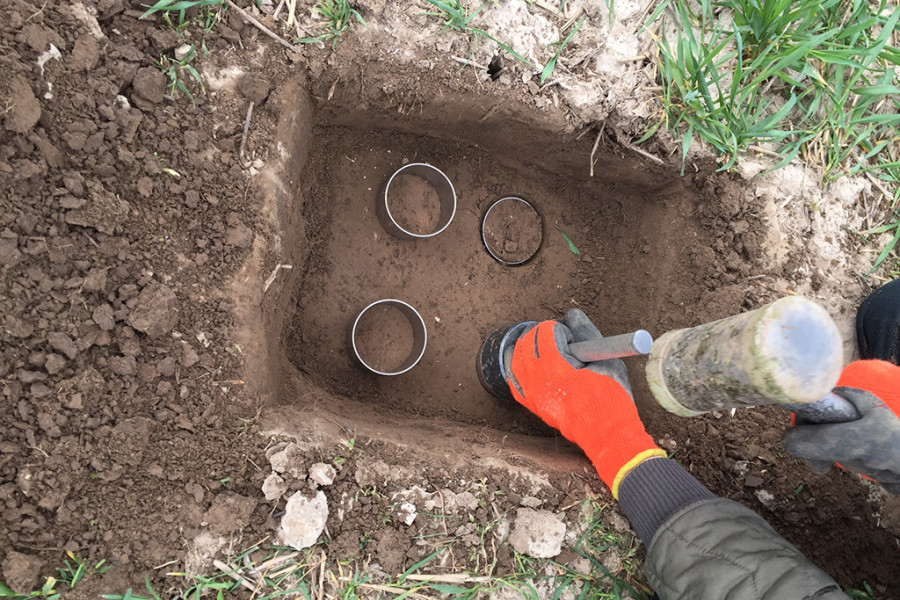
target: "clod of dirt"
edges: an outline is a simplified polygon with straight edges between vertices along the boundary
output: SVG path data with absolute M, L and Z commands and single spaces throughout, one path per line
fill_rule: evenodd
M 144 111 L 152 111 L 155 105 L 164 100 L 166 82 L 164 74 L 157 69 L 148 67 L 145 67 L 138 70 L 135 74 L 132 84 L 133 88 L 132 101 L 138 108 Z
M 239 530 L 249 525 L 251 516 L 256 505 L 257 500 L 231 492 L 223 492 L 216 495 L 209 509 L 203 519 L 208 525 L 210 532 L 214 534 L 224 534 Z
M 325 528 L 328 516 L 327 501 L 324 492 L 318 491 L 312 499 L 308 498 L 298 491 L 289 498 L 285 507 L 285 514 L 282 518 L 279 534 L 282 543 L 300 550 L 314 545 Z
M 82 34 L 75 42 L 70 58 L 69 66 L 72 71 L 87 71 L 93 69 L 97 64 L 99 57 L 99 47 L 95 38 L 89 34 Z
M 246 73 L 240 80 L 238 84 L 238 91 L 246 98 L 250 101 L 258 104 L 262 102 L 267 98 L 271 88 L 271 82 L 256 73 Z
M 414 342 L 414 334 L 412 326 L 405 314 L 389 303 L 372 307 L 361 317 L 356 327 L 355 342 L 358 354 L 369 367 L 380 372 L 389 372 L 396 371 L 412 353 Z
M 506 200 L 497 204 L 491 209 L 484 222 L 484 239 L 491 252 L 505 262 L 512 263 L 524 262 L 533 256 L 539 249 L 543 238 L 541 219 L 534 209 L 523 202 L 516 200 Z
M 284 479 L 277 474 L 273 472 L 265 479 L 262 485 L 262 491 L 267 501 L 273 501 L 279 499 L 288 490 L 288 486 Z
M 537 558 L 551 558 L 556 556 L 561 552 L 567 526 L 555 515 L 549 511 L 520 508 L 517 512 L 514 527 L 509 539 L 510 543 L 517 552 Z
M 67 224 L 93 228 L 108 235 L 112 235 L 117 227 L 123 224 L 130 211 L 130 206 L 127 201 L 119 198 L 107 190 L 102 184 L 92 182 L 89 186 L 89 203 L 83 208 L 68 211 L 64 217 Z
M 35 557 L 15 551 L 11 551 L 7 553 L 2 565 L 2 569 L 4 581 L 13 591 L 23 595 L 29 594 L 36 586 L 43 561 Z
M 437 192 L 432 185 L 422 177 L 406 173 L 402 173 L 391 181 L 388 191 L 388 208 L 394 221 L 403 229 L 414 234 L 425 235 L 432 233 L 436 230 L 440 221 L 441 209 L 441 203 Z
M 22 76 L 15 76 L 10 83 L 9 100 L 11 108 L 7 114 L 6 128 L 16 133 L 23 134 L 29 131 L 38 121 L 41 115 L 41 107 L 28 82 Z
M 325 463 L 316 463 L 309 468 L 309 479 L 319 487 L 328 486 L 332 484 L 336 476 L 335 468 Z
M 74 360 L 77 356 L 79 351 L 74 341 L 66 334 L 62 332 L 52 332 L 47 335 L 48 344 L 54 349 L 63 354 L 71 360 Z
M 155 282 L 146 286 L 140 293 L 135 304 L 126 320 L 133 328 L 146 334 L 152 338 L 160 338 L 170 332 L 178 322 L 179 316 L 179 308 L 177 299 L 173 291 L 164 284 Z
M 392 528 L 387 528 L 376 532 L 374 536 L 376 540 L 375 553 L 384 571 L 390 574 L 399 574 L 403 569 L 405 556 L 411 546 L 409 537 L 397 530 Z
M 18 247 L 17 239 L 15 238 L 0 238 L 0 266 L 6 266 L 13 267 L 21 261 L 22 254 Z

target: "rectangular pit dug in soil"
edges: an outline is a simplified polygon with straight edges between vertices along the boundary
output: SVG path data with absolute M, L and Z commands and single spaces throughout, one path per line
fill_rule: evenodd
M 584 309 L 605 333 L 616 334 L 642 328 L 657 334 L 669 328 L 695 324 L 698 315 L 685 307 L 695 306 L 706 290 L 705 280 L 717 273 L 716 260 L 698 260 L 695 248 L 714 245 L 715 233 L 693 216 L 706 177 L 680 179 L 676 173 L 649 167 L 641 158 L 623 158 L 612 149 L 599 151 L 593 177 L 588 176 L 592 137 L 559 132 L 554 124 L 540 125 L 533 114 L 485 119 L 471 98 L 444 99 L 418 117 L 375 111 L 359 113 L 331 105 L 319 110 L 302 101 L 288 132 L 291 155 L 281 176 L 285 186 L 278 209 L 286 261 L 294 265 L 279 291 L 266 296 L 263 308 L 268 344 L 267 379 L 276 404 L 316 414 L 334 413 L 344 422 L 390 422 L 399 430 L 448 421 L 482 430 L 547 438 L 552 433 L 524 410 L 495 399 L 480 386 L 475 369 L 476 354 L 484 338 L 496 327 L 518 321 L 556 318 L 575 305 Z M 435 238 L 402 240 L 386 234 L 375 213 L 376 200 L 387 178 L 403 165 L 416 162 L 432 163 L 448 176 L 457 193 L 457 210 L 452 224 Z M 420 362 L 409 372 L 393 377 L 377 376 L 360 368 L 347 344 L 347 330 L 363 306 L 382 298 L 398 298 L 417 308 L 428 328 L 428 346 Z M 515 195 L 533 204 L 543 217 L 543 244 L 535 259 L 523 266 L 505 267 L 491 258 L 482 243 L 479 223 L 493 201 Z M 643 380 L 643 359 L 630 359 L 629 367 L 640 404 L 648 400 Z

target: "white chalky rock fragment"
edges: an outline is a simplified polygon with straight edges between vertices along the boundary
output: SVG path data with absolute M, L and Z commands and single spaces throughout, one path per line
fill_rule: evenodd
M 332 466 L 325 463 L 316 463 L 310 467 L 308 473 L 309 479 L 319 486 L 327 486 L 332 484 L 336 475 L 336 471 Z
M 298 550 L 314 545 L 323 531 L 328 517 L 328 508 L 326 498 L 323 492 L 319 491 L 313 498 L 308 498 L 298 491 L 289 498 L 285 508 L 285 514 L 282 518 L 279 533 L 281 542 Z
M 402 502 L 399 508 L 400 516 L 402 520 L 407 526 L 412 525 L 416 518 L 418 513 L 417 514 L 416 506 L 409 502 Z
M 287 491 L 288 487 L 285 481 L 278 474 L 273 472 L 267 477 L 263 483 L 262 488 L 263 493 L 267 501 L 272 501 L 278 499 Z
M 185 59 L 192 50 L 193 46 L 189 44 L 183 44 L 176 48 L 174 52 L 175 58 L 177 61 L 181 61 Z
M 517 552 L 536 558 L 551 558 L 560 554 L 567 527 L 558 517 L 549 511 L 520 508 L 517 512 L 514 527 L 509 539 L 510 543 Z

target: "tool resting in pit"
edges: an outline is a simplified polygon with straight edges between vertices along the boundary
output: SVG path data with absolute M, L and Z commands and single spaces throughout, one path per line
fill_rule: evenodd
M 762 518 L 744 505 L 715 496 L 654 443 L 638 416 L 624 364 L 619 359 L 584 365 L 567 352 L 568 344 L 597 337 L 600 333 L 582 311 L 573 308 L 563 322 L 545 321 L 523 334 L 516 344 L 511 364 L 510 388 L 518 401 L 583 450 L 620 505 L 639 537 L 647 545 L 646 576 L 661 600 L 801 600 L 848 600 L 836 583 L 783 538 Z M 856 405 L 862 419 L 845 423 L 792 426 L 784 436 L 784 447 L 820 472 L 835 464 L 877 480 L 888 492 L 900 494 L 900 288 L 899 279 L 874 292 L 861 306 L 857 316 L 857 335 L 862 359 L 845 366 L 835 392 Z

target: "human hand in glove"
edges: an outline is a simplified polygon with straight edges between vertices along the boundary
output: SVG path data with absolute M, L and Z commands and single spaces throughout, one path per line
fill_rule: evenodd
M 810 462 L 816 471 L 825 472 L 833 463 L 876 479 L 888 492 L 900 494 L 900 396 L 900 366 L 877 360 L 863 360 L 852 363 L 845 368 L 834 392 L 854 405 L 862 417 L 856 421 L 842 423 L 798 425 L 784 435 L 784 447 L 793 454 Z
M 870 294 L 859 308 L 856 319 L 857 337 L 861 358 L 866 359 L 877 359 L 900 364 L 900 279 L 895 279 Z
M 600 333 L 582 310 L 570 308 L 562 322 L 546 320 L 522 334 L 516 342 L 510 366 L 508 383 L 515 399 L 583 450 L 594 465 L 600 477 L 611 489 L 614 497 L 618 498 L 618 487 L 625 475 L 642 461 L 653 456 L 667 456 L 646 432 L 634 404 L 625 366 L 620 359 L 583 364 L 568 352 L 569 344 L 600 337 Z

